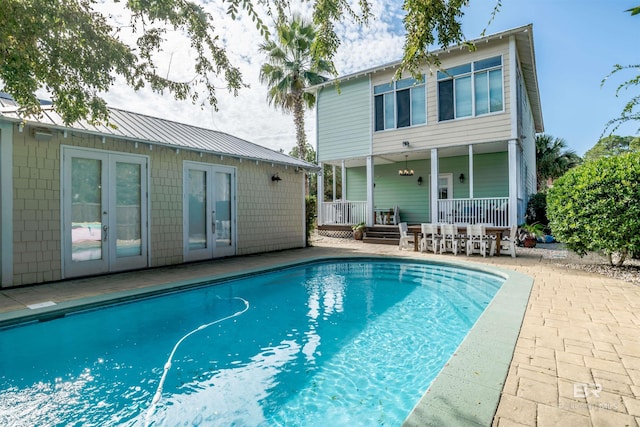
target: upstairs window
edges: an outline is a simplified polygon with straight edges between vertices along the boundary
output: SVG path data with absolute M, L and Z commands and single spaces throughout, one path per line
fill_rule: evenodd
M 437 73 L 438 85 L 438 93 L 439 121 L 451 120 L 457 118 L 476 116 L 503 111 L 503 94 L 502 57 L 498 56 L 447 69 Z
M 407 127 L 426 123 L 426 109 L 425 76 L 423 75 L 421 81 L 411 78 L 401 80 L 387 84 L 374 86 L 374 101 L 375 131 L 380 131 L 390 129 Z

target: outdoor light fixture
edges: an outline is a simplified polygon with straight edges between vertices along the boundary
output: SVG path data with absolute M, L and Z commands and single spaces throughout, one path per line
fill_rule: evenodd
M 410 146 L 410 142 L 407 140 L 406 140 L 402 142 L 403 146 L 404 147 L 408 147 Z
M 423 178 L 420 176 L 417 181 L 418 185 L 422 185 L 423 183 Z
M 459 176 L 459 179 L 460 183 L 464 183 L 465 179 L 465 177 L 463 173 L 462 172 Z
M 34 138 L 37 140 L 43 141 L 44 140 L 48 140 L 52 138 L 53 134 L 50 130 L 46 129 L 34 129 L 33 134 Z
M 282 180 L 279 176 L 277 172 L 276 174 L 272 175 L 271 180 L 274 182 L 278 182 Z
M 405 168 L 404 170 L 400 169 L 399 171 L 399 175 L 402 176 L 413 176 L 414 174 L 414 170 L 409 170 L 407 167 L 407 161 L 408 155 L 405 155 Z

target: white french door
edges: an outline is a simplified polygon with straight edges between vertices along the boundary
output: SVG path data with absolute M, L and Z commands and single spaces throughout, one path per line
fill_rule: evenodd
M 62 208 L 63 276 L 70 277 L 119 271 L 148 267 L 147 188 L 147 157 L 94 150 L 63 147 L 62 180 Z
M 235 255 L 236 251 L 236 243 L 235 168 L 209 164 L 184 161 L 184 187 L 183 216 L 184 220 L 183 235 L 184 257 L 185 261 L 191 261 Z
M 452 207 L 451 203 L 441 203 L 440 200 L 449 200 L 453 199 L 453 173 L 443 173 L 438 175 L 438 188 L 437 207 L 433 207 L 433 209 L 438 209 L 438 222 L 450 222 L 452 219 Z M 428 176 L 431 183 L 431 174 Z M 431 188 L 431 184 L 430 184 L 429 188 Z

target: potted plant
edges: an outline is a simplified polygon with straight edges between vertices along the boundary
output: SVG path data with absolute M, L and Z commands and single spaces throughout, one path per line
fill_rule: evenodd
M 544 234 L 544 225 L 538 222 L 530 224 L 522 224 L 520 227 L 521 232 L 520 235 L 520 239 L 525 247 L 532 248 L 536 246 L 538 237 L 542 237 Z
M 358 240 L 362 240 L 363 238 L 365 227 L 366 227 L 365 222 L 361 222 L 351 227 L 352 228 L 354 239 Z

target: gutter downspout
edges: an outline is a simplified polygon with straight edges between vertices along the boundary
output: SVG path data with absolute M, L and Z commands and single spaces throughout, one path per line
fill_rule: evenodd
M 508 142 L 508 169 L 509 183 L 508 187 L 509 195 L 508 226 L 517 225 L 518 219 L 518 179 L 519 175 L 517 157 L 518 144 L 519 140 L 518 117 L 517 76 L 517 65 L 518 61 L 515 36 L 511 35 L 509 39 L 509 73 L 510 89 L 509 93 L 510 105 L 510 114 L 511 138 Z

